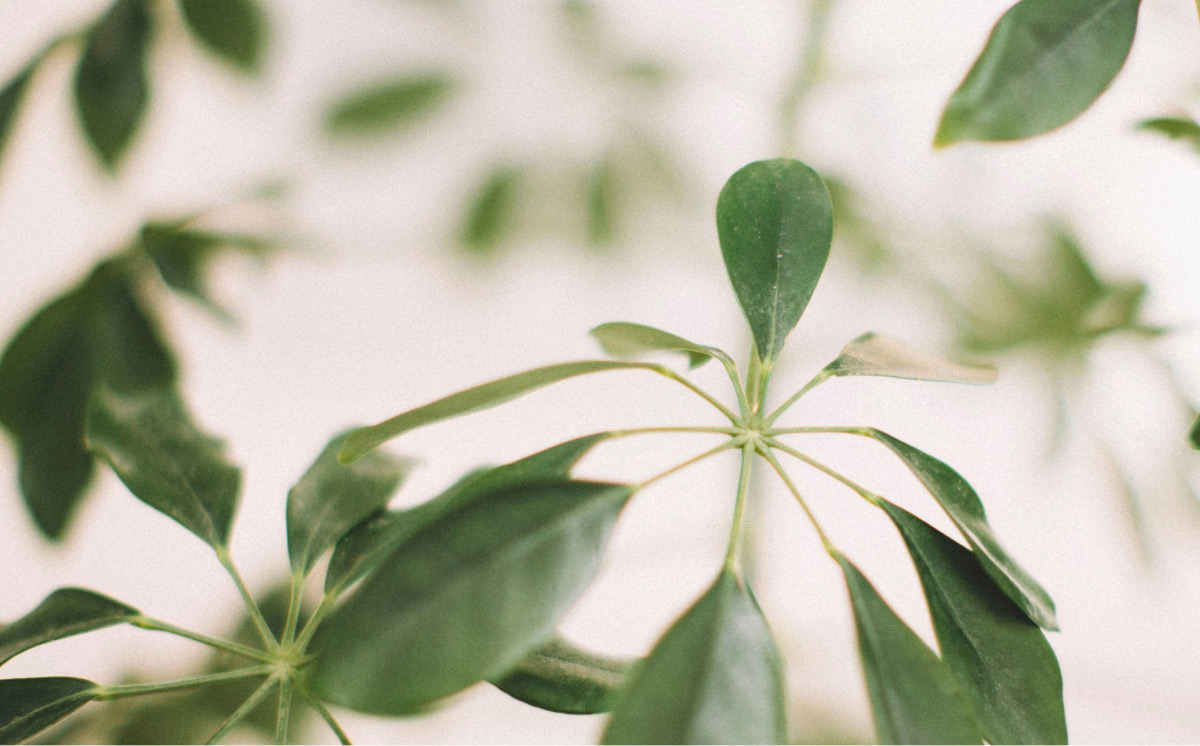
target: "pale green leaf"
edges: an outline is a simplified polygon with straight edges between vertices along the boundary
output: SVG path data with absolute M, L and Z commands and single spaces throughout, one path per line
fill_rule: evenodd
M 1158 133 L 1174 140 L 1179 140 L 1191 145 L 1193 149 L 1200 151 L 1200 123 L 1188 118 L 1178 118 L 1162 117 L 1143 121 L 1138 124 L 1138 128 Z M 0 134 L 0 147 L 3 147 L 2 134 Z
M 626 659 L 612 659 L 581 649 L 559 636 L 529 655 L 513 669 L 500 677 L 491 679 L 491 683 L 514 698 L 541 709 L 567 714 L 595 714 L 609 711 L 626 680 L 633 661 Z
M 827 374 L 833 376 L 867 375 L 971 384 L 990 384 L 996 379 L 996 370 L 990 366 L 968 365 L 955 363 L 922 352 L 892 338 L 873 333 L 866 333 L 856 338 L 845 346 L 838 357 L 824 369 Z
M 680 352 L 687 354 L 690 368 L 694 369 L 715 357 L 727 363 L 731 362 L 729 356 L 719 349 L 694 343 L 670 333 L 648 326 L 626 322 L 611 322 L 595 327 L 589 332 L 597 341 L 605 353 L 620 359 L 633 359 L 646 353 L 659 351 Z
M 501 164 L 491 168 L 473 192 L 467 208 L 460 234 L 460 240 L 464 248 L 474 253 L 483 254 L 489 253 L 505 240 L 512 231 L 523 173 L 522 168 L 509 164 Z
M 32 737 L 70 714 L 98 696 L 98 686 L 93 682 L 77 678 L 61 677 L 0 679 L 0 744 L 17 744 Z
M 0 628 L 0 666 L 20 653 L 44 643 L 129 621 L 140 615 L 137 610 L 106 596 L 81 588 L 62 588 L 54 591 L 29 613 L 11 624 Z
M 266 22 L 264 12 L 254 0 L 180 0 L 180 8 L 188 30 L 205 46 L 230 63 L 246 72 L 254 73 L 260 69 L 266 38 Z
M 378 136 L 395 132 L 425 117 L 444 102 L 454 87 L 454 79 L 444 71 L 398 77 L 374 83 L 349 93 L 331 106 L 326 114 L 324 125 L 327 134 L 336 137 L 349 137 Z

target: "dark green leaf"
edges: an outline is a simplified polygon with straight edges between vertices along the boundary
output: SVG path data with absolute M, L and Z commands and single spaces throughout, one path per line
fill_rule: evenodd
M 615 361 L 582 361 L 547 366 L 523 372 L 467 389 L 398 415 L 381 423 L 354 431 L 339 455 L 341 463 L 351 463 L 385 442 L 407 431 L 453 417 L 490 408 L 551 384 L 577 376 L 608 370 L 629 369 L 660 370 L 660 366 L 643 363 Z
M 522 178 L 522 170 L 513 165 L 498 165 L 489 171 L 474 192 L 467 210 L 461 233 L 461 242 L 466 249 L 476 253 L 487 253 L 494 249 L 507 238 L 512 228 L 519 189 Z
M 694 343 L 670 333 L 648 326 L 626 322 L 612 322 L 596 326 L 589 332 L 597 341 L 605 352 L 611 356 L 623 359 L 634 358 L 648 352 L 669 351 L 686 353 L 689 361 L 689 368 L 693 369 L 715 357 L 727 363 L 731 360 L 727 354 L 716 348 Z
M 559 480 L 527 483 L 481 493 L 435 518 L 402 543 L 325 622 L 314 645 L 319 654 L 313 681 L 328 700 L 365 712 L 398 715 L 412 712 L 475 683 L 513 669 L 530 651 L 552 638 L 555 626 L 598 571 L 600 556 L 616 518 L 634 490 L 628 486 Z
M 773 360 L 805 310 L 825 266 L 832 238 L 832 209 L 828 193 L 818 174 L 800 161 L 781 159 L 751 163 L 736 172 L 722 188 L 716 207 L 717 227 L 724 261 L 738 301 L 750 325 L 759 355 L 766 361 Z
M 1053 651 L 1042 632 L 991 580 L 974 554 L 917 517 L 886 501 L 880 504 L 898 528 L 917 569 L 930 610 L 943 661 L 973 709 L 988 743 L 1067 744 L 1061 673 Z
M 616 238 L 618 229 L 617 218 L 619 184 L 616 176 L 612 157 L 606 155 L 597 162 L 588 173 L 585 180 L 585 200 L 587 220 L 587 238 L 590 245 L 597 246 L 607 246 L 612 244 Z
M 6 144 L 14 126 L 18 109 L 36 69 L 43 56 L 39 55 L 23 68 L 0 89 L 0 156 L 2 156 Z
M 22 652 L 44 643 L 125 622 L 140 615 L 137 610 L 103 595 L 80 588 L 63 588 L 54 591 L 27 615 L 7 626 L 0 628 L 0 666 Z
M 223 442 L 196 429 L 175 391 L 165 391 L 129 397 L 102 390 L 93 397 L 87 420 L 87 440 L 92 450 L 105 459 L 133 494 L 144 502 L 171 517 L 214 548 L 226 547 L 237 507 L 241 477 L 240 470 L 226 460 Z
M 1195 149 L 1200 151 L 1200 124 L 1191 119 L 1183 118 L 1153 118 L 1139 123 L 1138 128 L 1159 133 L 1169 138 L 1183 141 L 1189 144 Z M 3 129 L 0 125 L 0 148 L 3 144 Z
M 134 279 L 127 272 L 103 262 L 87 281 L 84 289 L 90 296 L 93 329 L 96 338 L 98 374 L 103 382 L 118 392 L 131 393 L 168 387 L 174 383 L 176 374 L 175 362 L 152 318 L 139 298 L 134 286 Z
M 22 742 L 69 715 L 97 696 L 97 685 L 93 682 L 81 679 L 64 677 L 0 679 L 0 744 L 14 744 Z
M 152 19 L 146 0 L 117 0 L 90 31 L 75 74 L 74 92 L 77 111 L 88 139 L 106 168 L 114 170 L 130 143 L 142 119 L 149 95 L 146 68 L 146 54 L 152 30 Z
M 395 78 L 375 83 L 346 95 L 330 107 L 325 118 L 325 130 L 330 136 L 345 137 L 378 136 L 399 130 L 426 116 L 444 102 L 454 87 L 454 79 L 446 72 L 432 72 Z
M 1021 567 L 1011 558 L 999 543 L 987 521 L 983 506 L 973 488 L 953 469 L 939 460 L 879 430 L 864 427 L 863 434 L 876 439 L 900 457 L 936 499 L 970 544 L 987 573 L 1012 600 L 1038 625 L 1049 630 L 1057 629 L 1054 603 L 1044 589 Z
M 578 648 L 559 636 L 532 653 L 502 677 L 490 680 L 495 686 L 516 699 L 541 709 L 568 714 L 593 714 L 607 712 L 611 709 L 633 663 L 631 660 L 606 658 Z
M 630 683 L 619 700 L 602 738 L 603 744 L 786 743 L 785 696 L 782 662 L 763 615 L 752 595 L 731 570 L 724 569 L 710 589 L 667 630 L 646 659 L 633 669 Z
M 1060 127 L 1081 114 L 1107 89 L 1124 64 L 1134 39 L 1140 0 L 1021 0 L 998 21 L 978 59 L 947 104 L 934 143 L 939 148 L 962 140 L 1001 141 L 1028 138 Z
M 266 39 L 266 23 L 263 11 L 253 0 L 180 0 L 181 11 L 188 28 L 198 40 L 218 55 L 242 70 L 253 73 L 260 69 Z
M 1200 416 L 1195 420 L 1189 434 L 1189 443 L 1193 449 L 1200 449 Z
M 879 741 L 888 744 L 960 744 L 981 742 L 979 727 L 950 673 L 934 653 L 894 612 L 857 568 L 845 556 L 835 555 L 845 576 L 852 603 L 859 648 Z
M 337 454 L 349 433 L 342 433 L 329 443 L 295 486 L 289 491 L 286 516 L 289 554 L 293 570 L 306 575 L 323 553 L 368 516 L 385 507 L 411 467 L 410 463 L 382 453 L 371 453 L 349 467 L 338 463 Z
M 873 333 L 866 333 L 856 338 L 846 345 L 838 357 L 825 368 L 826 373 L 833 376 L 868 375 L 971 384 L 988 384 L 994 382 L 997 372 L 992 366 L 963 365 L 932 356 L 910 347 L 904 343 L 891 338 Z

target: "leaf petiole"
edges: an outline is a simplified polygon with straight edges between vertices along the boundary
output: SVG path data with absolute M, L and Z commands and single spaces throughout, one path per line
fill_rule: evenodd
M 756 446 L 752 441 L 748 440 L 740 444 L 742 451 L 742 456 L 733 517 L 724 563 L 725 568 L 732 569 L 741 534 L 741 528 L 753 459 Z
M 268 679 L 233 713 L 226 719 L 206 742 L 206 746 L 219 743 L 224 737 L 253 711 L 280 681 L 273 675 Z
M 839 557 L 839 552 L 829 539 L 820 525 L 811 509 L 781 465 L 778 460 L 768 448 L 761 448 L 757 451 L 773 468 L 787 487 L 792 493 L 798 502 L 816 531 L 827 553 L 834 558 Z
M 644 428 L 634 428 L 611 431 L 607 434 L 608 440 L 635 435 L 663 433 L 706 433 L 723 434 L 735 437 L 742 431 L 736 428 L 704 427 L 646 427 Z
M 94 700 L 99 701 L 107 701 L 125 698 L 193 688 L 211 684 L 269 675 L 276 670 L 274 666 L 262 665 L 233 671 L 211 674 L 174 681 L 157 683 L 104 686 L 96 687 Z
M 670 368 L 655 365 L 648 368 L 658 373 L 685 386 L 703 398 L 720 411 L 732 423 L 736 425 L 739 420 L 738 416 L 710 394 Z
M 281 637 L 281 644 L 288 647 L 294 640 L 301 609 L 301 600 L 305 578 L 303 572 L 298 569 L 293 572 L 291 577 L 290 594 L 287 619 Z
M 227 546 L 217 544 L 214 548 L 218 559 L 233 580 L 241 595 L 251 618 L 263 641 L 269 650 L 278 651 L 279 643 L 271 631 L 257 603 L 254 599 L 237 569 Z
M 293 693 L 293 681 L 286 677 L 280 681 L 275 744 L 279 745 L 286 744 L 288 734 Z
M 797 450 L 790 447 L 772 438 L 767 437 L 766 443 L 771 447 L 782 451 L 814 467 L 848 487 L 873 505 L 879 506 L 880 496 L 864 488 L 835 470 Z
M 304 650 L 326 615 L 333 609 L 338 597 L 344 588 L 336 587 L 324 594 L 318 606 L 298 634 L 294 643 L 294 648 Z
M 352 742 L 324 703 L 301 686 L 296 688 L 310 706 L 317 711 L 334 733 L 340 743 L 344 746 L 351 746 Z
M 781 405 L 765 418 L 764 425 L 769 428 L 773 422 L 805 394 L 818 385 L 831 377 L 831 374 L 827 368 L 822 368 L 813 378 Z
M 732 448 L 741 447 L 745 441 L 743 438 L 734 438 L 668 469 L 636 485 L 639 490 L 667 476 L 706 459 L 716 454 Z
M 144 616 L 140 616 L 130 620 L 129 624 L 142 629 L 166 632 L 238 655 L 265 663 L 271 663 L 275 658 L 268 653 L 234 642 L 212 637 L 176 626 L 160 620 Z

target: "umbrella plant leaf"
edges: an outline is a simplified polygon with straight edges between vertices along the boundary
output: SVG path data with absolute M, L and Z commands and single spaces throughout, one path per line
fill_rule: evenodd
M 227 460 L 223 442 L 199 430 L 193 423 L 182 402 L 172 389 L 134 396 L 126 396 L 102 390 L 93 397 L 87 420 L 87 441 L 92 450 L 105 459 L 133 494 L 147 504 L 172 518 L 215 548 L 227 547 L 239 496 L 241 471 Z
M 98 686 L 93 682 L 77 678 L 60 677 L 0 679 L 0 743 L 7 744 L 21 743 L 69 715 L 99 695 Z
M 603 549 L 617 517 L 635 489 L 622 485 L 561 480 L 532 482 L 485 492 L 430 521 L 405 541 L 333 612 L 313 643 L 318 656 L 312 681 L 324 699 L 364 712 L 397 715 L 411 713 L 475 683 L 509 671 L 535 649 L 553 637 L 557 623 L 595 576 Z
M 482 254 L 490 252 L 503 242 L 512 230 L 523 173 L 522 168 L 509 164 L 502 164 L 493 167 L 485 176 L 474 192 L 465 214 L 460 237 L 461 245 L 472 252 Z
M 759 356 L 765 361 L 773 360 L 803 313 L 824 269 L 832 239 L 832 210 L 828 192 L 817 173 L 798 160 L 779 159 L 751 163 L 735 173 L 722 188 L 716 206 L 716 219 L 722 254 L 733 289 L 750 326 Z
M 62 588 L 54 591 L 29 613 L 11 624 L 0 628 L 0 666 L 17 655 L 38 645 L 128 621 L 141 615 L 136 609 L 103 595 L 81 588 Z
M 414 75 L 407 75 L 373 83 L 346 95 L 332 105 L 326 113 L 324 127 L 328 135 L 338 137 L 358 137 L 388 134 L 408 126 L 426 116 L 444 102 L 454 87 L 455 80 L 446 72 L 431 72 Z
M 1200 449 L 1200 418 L 1199 416 L 1193 424 L 1189 434 L 1189 443 L 1193 449 Z
M 93 330 L 97 352 L 97 374 L 106 385 L 118 392 L 131 393 L 168 387 L 174 383 L 177 371 L 173 353 L 168 349 L 156 322 L 140 299 L 134 286 L 135 280 L 129 273 L 102 262 L 85 283 L 84 290 L 90 297 Z
M 18 110 L 31 81 L 37 66 L 41 62 L 42 55 L 38 55 L 22 69 L 0 89 L 0 156 L 2 156 L 8 140 L 14 127 Z
M 1160 117 L 1143 121 L 1138 124 L 1138 128 L 1158 133 L 1174 140 L 1180 140 L 1189 144 L 1196 150 L 1200 152 L 1200 124 L 1191 119 L 1185 118 Z M 2 126 L 0 124 L 0 148 L 3 143 Z
M 1031 137 L 1056 129 L 1080 115 L 1107 89 L 1126 61 L 1135 35 L 1140 0 L 1022 0 L 1007 11 L 993 29 L 984 49 L 947 104 L 933 144 L 939 148 L 963 140 L 1006 141 Z
M 194 37 L 214 53 L 243 71 L 253 73 L 260 69 L 266 40 L 266 20 L 262 8 L 253 0 L 180 0 L 180 7 L 185 24 Z
M 567 714 L 596 714 L 610 711 L 618 694 L 625 683 L 633 660 L 609 658 L 581 649 L 559 636 L 531 653 L 514 668 L 502 676 L 490 680 L 492 684 L 514 698 L 541 709 Z
M 709 743 L 786 743 L 783 665 L 763 615 L 751 593 L 730 569 L 724 569 L 709 590 L 668 629 L 647 657 L 632 670 L 630 681 L 617 703 L 601 740 L 607 744 L 661 743 L 666 744 Z
M 975 554 L 915 516 L 886 501 L 880 503 L 902 535 L 917 570 L 929 608 L 942 659 L 975 712 L 987 742 L 1067 744 L 1061 673 L 1054 653 L 1041 629 L 1024 614 L 988 576 Z
M 618 216 L 620 181 L 617 175 L 613 157 L 606 154 L 589 170 L 584 179 L 585 195 L 587 238 L 590 245 L 599 247 L 610 246 L 614 241 L 618 232 Z
M 598 341 L 605 353 L 620 359 L 632 359 L 648 352 L 668 351 L 686 353 L 691 370 L 698 367 L 714 357 L 726 362 L 732 362 L 727 354 L 716 348 L 694 343 L 673 334 L 649 326 L 626 322 L 611 322 L 594 327 L 589 333 Z
M 838 357 L 824 369 L 827 374 L 833 376 L 867 375 L 970 384 L 990 384 L 996 379 L 996 370 L 990 366 L 969 365 L 959 364 L 924 353 L 898 340 L 874 333 L 866 333 L 856 338 L 845 346 Z

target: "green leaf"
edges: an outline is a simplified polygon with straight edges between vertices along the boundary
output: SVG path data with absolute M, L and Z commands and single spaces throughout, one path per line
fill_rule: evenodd
M 394 78 L 374 83 L 346 95 L 332 105 L 327 112 L 324 125 L 327 134 L 336 137 L 349 137 L 378 136 L 392 133 L 411 125 L 443 104 L 454 87 L 455 80 L 446 72 L 432 72 Z
M 314 683 L 328 700 L 364 712 L 395 715 L 410 713 L 473 684 L 512 669 L 532 650 L 552 638 L 555 626 L 598 572 L 600 556 L 616 518 L 635 489 L 622 485 L 560 480 L 524 484 L 482 492 L 429 522 L 400 545 L 329 618 L 317 635 Z
M 261 67 L 266 35 L 266 24 L 264 12 L 253 0 L 180 0 L 180 7 L 187 27 L 197 40 L 228 62 L 248 73 L 257 72 Z
M 614 170 L 613 158 L 609 155 L 605 155 L 590 169 L 585 178 L 586 233 L 589 244 L 593 246 L 610 246 L 616 238 L 618 229 L 616 212 L 618 208 L 619 189 L 620 185 Z
M 569 378 L 602 371 L 635 369 L 659 370 L 660 366 L 644 363 L 613 361 L 581 361 L 547 366 L 516 374 L 467 389 L 398 415 L 378 424 L 354 431 L 349 437 L 338 458 L 343 463 L 351 463 L 385 442 L 413 429 L 457 416 L 494 407 L 533 391 Z
M 0 155 L 1 157 L 16 120 L 16 115 L 35 71 L 42 58 L 40 53 L 0 89 Z
M 992 32 L 983 51 L 948 102 L 934 141 L 935 148 L 966 140 L 1003 141 L 1027 138 L 1061 127 L 1082 113 L 1107 89 L 1124 64 L 1134 39 L 1140 0 L 1021 0 L 1002 16 Z
M 939 460 L 881 431 L 865 427 L 862 432 L 886 446 L 901 458 L 939 503 L 962 533 L 976 553 L 986 572 L 999 586 L 1035 623 L 1047 630 L 1057 630 L 1054 603 L 1044 589 L 1021 567 L 1011 558 L 999 543 L 987 521 L 983 506 L 973 488 L 953 469 Z
M 90 447 L 109 464 L 134 495 L 147 504 L 171 517 L 214 548 L 227 547 L 238 500 L 241 477 L 240 470 L 227 461 L 221 441 L 196 429 L 175 391 L 166 390 L 137 396 L 123 396 L 110 391 L 100 391 L 93 398 L 87 419 L 87 440 Z
M 596 714 L 610 711 L 633 663 L 627 659 L 611 659 L 580 649 L 559 636 L 529 655 L 513 669 L 499 678 L 492 678 L 491 683 L 514 698 L 541 709 L 568 714 Z
M 856 338 L 846 345 L 838 357 L 824 369 L 827 374 L 833 376 L 867 375 L 970 384 L 990 384 L 996 379 L 996 370 L 990 366 L 962 365 L 926 354 L 892 338 L 872 333 L 866 333 Z
M 1189 434 L 1189 444 L 1192 448 L 1200 450 L 1200 416 L 1195 420 Z
M 64 718 L 98 696 L 98 685 L 93 682 L 77 678 L 61 677 L 0 679 L 0 744 L 14 744 L 22 742 Z
M 1180 140 L 1189 144 L 1195 149 L 1200 151 L 1200 124 L 1189 118 L 1167 118 L 1155 118 L 1143 121 L 1138 124 L 1138 129 L 1146 130 L 1158 133 L 1174 140 Z M 0 124 L 0 148 L 3 144 L 3 128 Z
M 307 575 L 322 554 L 365 518 L 385 507 L 411 467 L 410 463 L 383 453 L 372 453 L 350 466 L 339 464 L 336 457 L 349 432 L 336 436 L 325 448 L 295 486 L 288 493 L 286 517 L 289 555 L 293 570 Z
M 884 500 L 880 504 L 900 531 L 918 572 L 930 611 L 943 660 L 976 714 L 986 740 L 991 743 L 1067 743 L 1061 674 L 1057 660 L 1043 632 L 996 586 L 973 553 L 912 514 Z
M 63 588 L 54 591 L 34 609 L 22 618 L 0 629 L 0 666 L 20 653 L 44 643 L 129 621 L 140 615 L 137 610 L 103 595 L 81 588 Z
M 842 568 L 852 602 L 859 649 L 866 679 L 878 738 L 881 743 L 906 744 L 957 744 L 982 742 L 979 727 L 949 671 L 923 641 L 896 615 L 871 584 L 849 560 L 839 554 L 834 556 Z
M 508 237 L 514 222 L 518 194 L 523 176 L 523 170 L 513 165 L 504 164 L 492 167 L 474 192 L 468 207 L 461 231 L 460 241 L 465 248 L 475 253 L 483 254 L 492 251 Z
M 708 591 L 671 626 L 644 660 L 633 669 L 630 682 L 616 706 L 601 740 L 605 744 L 786 743 L 784 667 L 763 615 L 752 595 L 731 570 L 725 568 Z
M 103 382 L 118 392 L 133 393 L 169 387 L 175 382 L 176 364 L 155 322 L 139 298 L 134 285 L 135 279 L 127 272 L 106 262 L 100 264 L 87 281 L 83 291 L 90 296 L 93 331 L 96 339 L 98 375 Z
M 142 119 L 149 95 L 146 67 L 146 54 L 152 30 L 152 18 L 146 0 L 117 0 L 89 32 L 84 50 L 75 73 L 74 94 L 78 115 L 88 139 L 104 166 L 114 172 Z
M 714 357 L 726 362 L 731 362 L 729 356 L 724 352 L 716 348 L 694 343 L 670 333 L 649 326 L 626 322 L 611 322 L 594 327 L 589 333 L 598 341 L 605 353 L 620 359 L 631 359 L 648 352 L 668 351 L 673 352 L 682 352 L 687 354 L 690 370 L 698 367 Z
M 774 359 L 806 308 L 825 266 L 832 238 L 832 210 L 828 192 L 817 173 L 798 160 L 778 159 L 751 163 L 735 173 L 724 186 L 717 201 L 716 216 L 719 239 L 725 264 L 738 301 L 750 325 L 759 355 L 766 362 Z

